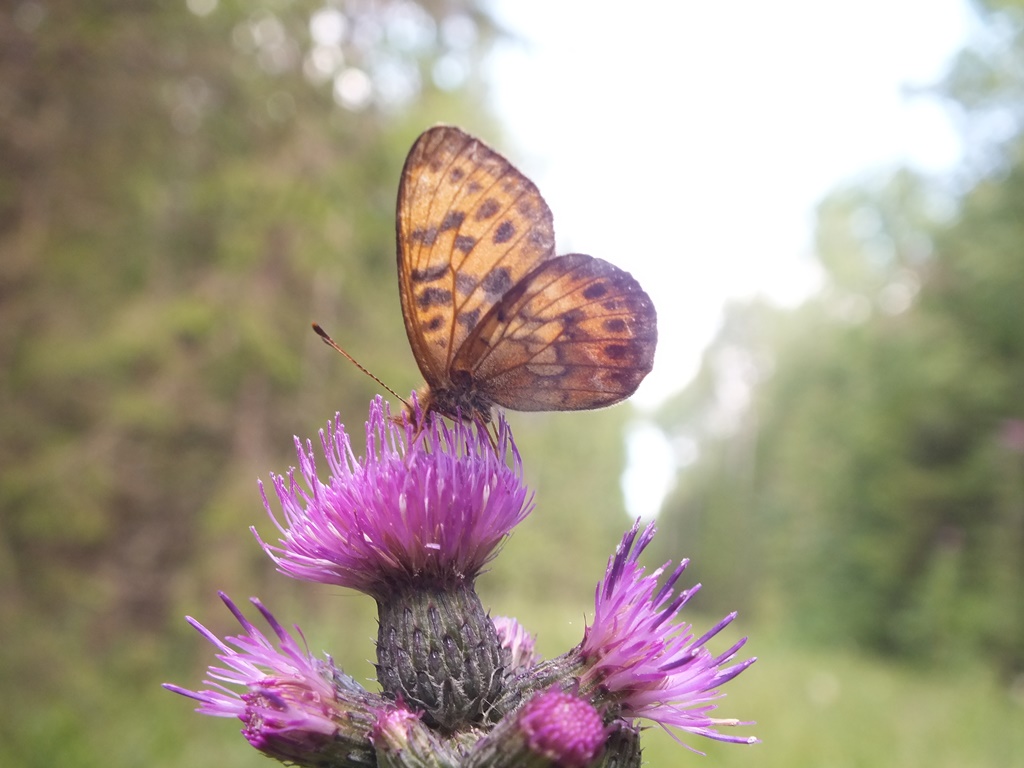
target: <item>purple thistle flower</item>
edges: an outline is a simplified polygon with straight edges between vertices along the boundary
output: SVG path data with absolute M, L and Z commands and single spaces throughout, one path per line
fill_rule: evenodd
M 657 581 L 670 563 L 646 577 L 637 559 L 653 538 L 655 529 L 652 523 L 638 537 L 639 520 L 621 541 L 596 592 L 594 621 L 587 629 L 579 650 L 585 669 L 580 676 L 581 689 L 600 692 L 596 698 L 618 706 L 624 718 L 647 718 L 667 729 L 678 728 L 716 740 L 738 743 L 755 743 L 757 738 L 729 736 L 717 732 L 716 726 L 747 725 L 751 723 L 709 717 L 717 705 L 709 703 L 721 697 L 717 689 L 753 664 L 755 657 L 726 667 L 746 641 L 746 637 L 716 657 L 704 645 L 736 617 L 732 612 L 701 637 L 695 638 L 690 624 L 677 621 L 679 612 L 701 585 L 674 594 L 675 586 L 689 561 L 682 561 L 659 590 Z
M 535 649 L 535 636 L 528 634 L 527 630 L 514 618 L 502 616 L 498 616 L 492 620 L 497 632 L 499 642 L 502 648 L 508 651 L 510 656 L 509 668 L 513 671 L 529 668 L 537 663 L 540 658 Z
M 409 732 L 413 727 L 421 722 L 422 717 L 420 713 L 398 706 L 390 706 L 379 712 L 370 735 L 371 741 L 378 742 L 388 739 L 399 741 L 406 739 Z
M 380 600 L 388 597 L 395 589 L 412 583 L 471 583 L 493 556 L 509 531 L 530 513 L 534 499 L 524 484 L 521 460 L 504 419 L 499 420 L 495 446 L 482 425 L 459 422 L 450 427 L 441 418 L 429 418 L 419 435 L 411 423 L 396 424 L 380 396 L 371 405 L 366 430 L 366 456 L 358 459 L 339 417 L 321 433 L 321 445 L 331 477 L 327 483 L 319 481 L 312 443 L 296 441 L 301 484 L 294 469 L 285 476 L 271 476 L 283 513 L 283 523 L 274 515 L 261 483 L 265 507 L 282 535 L 278 546 L 259 541 L 281 572 L 297 578 L 355 588 Z
M 408 709 L 400 703 L 377 712 L 377 717 L 370 734 L 370 739 L 377 751 L 377 765 L 382 767 L 393 766 L 452 766 L 460 764 L 456 744 L 446 743 L 423 723 L 420 712 Z
M 270 639 L 258 630 L 225 595 L 220 595 L 245 632 L 221 639 L 190 617 L 188 621 L 218 649 L 219 666 L 210 666 L 205 690 L 193 691 L 168 683 L 165 688 L 198 701 L 200 713 L 241 719 L 245 738 L 267 755 L 295 765 L 463 765 L 467 768 L 499 768 L 527 764 L 583 768 L 590 765 L 640 766 L 640 718 L 721 741 L 751 743 L 758 739 L 722 735 L 716 728 L 748 723 L 711 717 L 721 687 L 755 661 L 732 662 L 746 638 L 716 657 L 704 645 L 736 617 L 732 613 L 698 639 L 678 614 L 700 586 L 676 592 L 685 560 L 658 586 L 668 564 L 647 575 L 637 561 L 655 532 L 636 523 L 619 544 L 597 589 L 594 618 L 577 649 L 545 662 L 534 651 L 534 640 L 514 619 L 490 619 L 474 589 L 474 581 L 511 531 L 532 509 L 534 499 L 524 483 L 521 460 L 506 423 L 500 418 L 494 441 L 482 424 L 459 422 L 450 427 L 439 417 L 397 423 L 380 397 L 370 406 L 364 457 L 357 457 L 339 417 L 319 434 L 329 478 L 321 482 L 312 443 L 296 441 L 299 467 L 271 480 L 282 510 L 278 518 L 261 483 L 264 505 L 281 535 L 276 545 L 257 540 L 283 573 L 297 578 L 359 589 L 375 599 L 378 607 L 377 678 L 383 692 L 372 695 L 327 660 L 313 659 L 299 630 L 294 637 L 256 600 L 252 601 L 274 632 Z
M 595 763 L 611 737 L 624 730 L 617 723 L 609 727 L 593 704 L 574 690 L 562 690 L 560 682 L 554 686 L 534 691 L 521 706 L 507 713 L 496 726 L 474 744 L 462 764 L 466 768 L 515 768 L 519 766 L 562 768 L 584 768 L 591 765 L 639 765 L 639 750 L 635 750 L 636 761 L 609 763 L 605 762 Z
M 256 598 L 250 600 L 267 621 L 277 638 L 276 645 L 243 616 L 239 608 L 224 593 L 221 598 L 246 632 L 222 640 L 192 617 L 186 620 L 221 651 L 216 657 L 224 666 L 209 666 L 205 690 L 193 691 L 169 683 L 163 688 L 200 701 L 197 711 L 211 716 L 240 718 L 244 725 L 242 733 L 252 746 L 272 757 L 301 764 L 355 751 L 373 755 L 366 735 L 373 722 L 371 708 L 384 706 L 384 700 L 367 692 L 352 679 L 336 668 L 331 660 L 321 661 L 311 656 L 298 629 L 301 645 Z M 224 684 L 239 686 L 241 693 Z
M 530 751 L 549 760 L 561 768 L 585 768 L 592 763 L 607 741 L 609 730 L 604 726 L 601 716 L 591 703 L 575 695 L 555 689 L 550 689 L 533 696 L 516 715 L 518 728 L 524 735 Z

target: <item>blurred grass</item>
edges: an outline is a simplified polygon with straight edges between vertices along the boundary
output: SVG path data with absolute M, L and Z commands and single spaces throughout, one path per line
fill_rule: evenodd
M 805 650 L 743 620 L 742 615 L 714 650 L 721 650 L 741 632 L 751 637 L 743 656 L 758 655 L 757 663 L 725 687 L 718 715 L 758 721 L 756 725 L 734 729 L 733 733 L 758 736 L 763 742 L 752 746 L 720 744 L 696 737 L 684 739 L 691 747 L 707 753 L 706 758 L 692 753 L 653 726 L 643 734 L 645 766 L 691 765 L 781 767 L 866 766 L 1006 768 L 1024 762 L 1024 695 L 999 688 L 979 660 L 971 660 L 952 670 L 925 670 L 898 666 L 847 651 Z M 269 764 L 242 740 L 239 722 L 195 715 L 191 702 L 158 688 L 165 679 L 198 688 L 203 669 L 181 659 L 201 647 L 201 665 L 212 661 L 212 651 L 197 634 L 173 637 L 173 659 L 158 644 L 128 643 L 116 660 L 79 666 L 57 697 L 23 683 L 32 678 L 32 670 L 6 671 L 5 683 L 23 680 L 19 691 L 5 684 L 7 711 L 0 741 L 0 766 L 15 766 L 184 766 L 230 768 Z M 373 621 L 371 601 L 348 595 L 338 601 L 336 616 L 311 619 L 298 604 L 270 605 L 284 624 L 300 623 L 315 653 L 325 649 L 370 687 Z M 538 636 L 538 647 L 547 656 L 556 655 L 580 641 L 588 604 L 585 599 L 573 604 L 524 602 L 491 606 L 494 614 L 518 615 Z M 699 633 L 715 622 L 715 616 L 688 616 Z M 222 617 L 200 616 L 218 631 L 235 632 Z M 54 648 L 74 645 L 76 637 L 65 636 Z
M 895 665 L 850 652 L 801 649 L 782 641 L 761 641 L 757 627 L 751 627 L 747 650 L 760 658 L 753 666 L 725 687 L 727 695 L 718 708 L 721 716 L 757 720 L 757 725 L 734 730 L 759 736 L 763 743 L 750 746 L 711 743 L 701 739 L 687 738 L 688 745 L 707 753 L 707 765 L 731 766 L 843 768 L 847 766 L 952 768 L 956 767 L 999 768 L 1024 765 L 1024 696 L 997 686 L 990 672 L 975 660 L 953 670 L 919 670 Z M 652 728 L 644 737 L 646 762 L 653 766 L 677 765 L 681 760 L 680 747 L 668 736 Z

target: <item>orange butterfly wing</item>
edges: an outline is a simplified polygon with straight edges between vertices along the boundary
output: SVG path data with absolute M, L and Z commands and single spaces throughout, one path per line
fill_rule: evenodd
M 610 405 L 629 397 L 652 368 L 657 339 L 656 314 L 651 300 L 631 275 L 603 260 L 581 254 L 570 254 L 547 261 L 509 291 L 475 329 L 454 360 L 453 370 L 472 380 L 499 406 L 521 411 L 590 409 Z
M 536 187 L 499 154 L 455 127 L 441 126 L 429 129 L 415 141 L 403 169 L 398 199 L 397 230 L 399 287 L 404 319 L 412 350 L 428 386 L 420 400 L 425 413 L 434 410 L 453 418 L 459 415 L 488 422 L 493 403 L 515 410 L 576 410 L 608 405 L 628 397 L 651 368 L 656 340 L 656 319 L 652 303 L 632 277 L 607 262 L 581 254 L 555 257 L 552 215 Z
M 455 354 L 481 317 L 502 295 L 541 262 L 554 256 L 554 233 L 551 213 L 536 187 L 497 153 L 455 127 L 438 126 L 423 133 L 412 147 L 403 170 L 398 199 L 397 228 L 399 288 L 406 327 L 413 353 L 430 388 L 450 387 L 450 367 Z

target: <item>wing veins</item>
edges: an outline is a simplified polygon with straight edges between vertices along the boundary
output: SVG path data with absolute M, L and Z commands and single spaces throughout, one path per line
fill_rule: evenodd
M 565 325 L 561 325 L 556 333 L 525 360 L 489 372 L 487 379 L 494 379 L 517 369 L 527 367 L 545 351 L 559 344 L 566 331 Z M 515 326 L 510 323 L 503 323 L 500 333 L 476 362 L 474 369 L 483 368 L 483 363 L 495 353 L 503 342 L 526 345 L 515 340 L 514 336 L 527 321 L 520 317 L 521 322 Z M 634 367 L 628 360 L 618 364 L 590 363 L 536 363 L 540 365 L 557 365 L 572 370 L 601 370 L 605 371 L 626 370 Z M 606 275 L 593 275 L 572 285 L 570 290 L 557 294 L 532 316 L 537 317 L 570 294 L 583 291 L 588 286 L 599 280 Z M 645 337 L 633 336 L 624 339 L 612 336 L 589 337 L 576 343 L 569 339 L 561 343 L 578 344 L 580 348 L 611 342 L 635 343 L 643 341 Z M 516 301 L 526 304 L 543 293 L 557 281 L 572 274 L 572 269 L 553 275 L 551 279 L 527 298 L 521 297 Z M 629 291 L 618 290 L 582 304 L 576 304 L 574 308 L 586 307 L 613 299 L 628 297 Z M 559 386 L 561 391 L 590 393 L 596 395 L 607 395 L 610 390 L 604 389 Z M 627 307 L 620 311 L 601 313 L 593 317 L 612 318 L 621 316 L 632 317 L 636 314 Z M 540 324 L 533 334 L 541 336 L 540 330 L 560 321 L 561 314 L 557 314 Z M 541 264 L 536 269 L 540 269 L 545 265 Z
M 563 300 L 566 296 L 577 291 L 582 292 L 588 286 L 601 279 L 602 275 L 596 275 L 583 282 L 571 286 L 570 290 L 553 297 L 542 307 L 538 309 L 536 315 L 541 315 L 559 301 Z M 614 293 L 573 305 L 577 308 L 581 309 L 605 302 L 612 298 L 624 297 L 629 295 L 621 290 Z M 619 311 L 613 312 L 607 311 L 594 316 L 596 317 L 611 318 L 622 316 L 632 317 L 636 312 L 629 311 L 628 307 Z M 505 323 L 505 329 L 493 346 L 508 335 L 508 331 L 517 332 L 526 322 L 525 318 L 520 318 L 520 323 L 514 327 L 509 323 Z M 538 297 L 545 292 L 547 288 L 569 273 L 564 273 L 555 276 L 539 290 L 532 295 Z M 544 325 L 549 324 L 553 320 L 547 320 Z
M 461 348 L 475 336 L 471 331 L 463 341 L 458 350 L 454 349 L 454 337 L 457 317 L 461 314 L 473 295 L 479 290 L 482 284 L 482 279 L 475 282 L 473 290 L 468 292 L 465 298 L 455 305 L 455 315 L 453 319 L 451 335 L 449 341 L 449 352 L 447 364 L 449 368 Z M 517 232 L 517 236 L 506 244 L 501 244 L 507 246 L 498 259 L 489 264 L 489 271 L 504 266 L 506 262 L 511 261 L 515 247 L 528 237 L 533 228 L 533 221 L 530 226 L 523 229 L 522 233 Z M 511 204 L 503 207 L 502 212 L 507 212 L 514 209 L 516 204 L 522 199 L 528 197 L 531 193 L 530 188 L 524 188 L 516 197 L 512 198 Z M 500 304 L 507 292 L 489 303 L 485 301 L 481 303 L 483 318 L 494 307 Z M 503 219 L 495 214 L 495 222 L 485 231 L 484 236 L 492 235 Z M 507 170 L 487 189 L 492 189 L 508 174 Z M 455 272 L 453 267 L 452 278 L 453 297 L 458 295 L 455 291 Z M 541 259 L 535 268 L 540 268 L 548 259 Z M 467 253 L 460 266 L 470 257 Z M 529 278 L 529 272 L 518 283 Z M 514 285 L 508 290 L 514 290 Z
M 426 184 L 428 202 L 427 209 L 427 220 L 431 221 L 435 213 L 435 208 L 443 206 L 442 215 L 451 210 L 450 204 L 441 203 L 439 192 L 441 185 L 425 175 L 416 179 L 416 191 Z M 474 144 L 480 143 L 471 138 L 456 151 L 450 154 L 446 163 L 435 178 L 450 180 L 450 169 L 464 158 L 468 162 L 474 164 L 472 158 Z M 449 372 L 453 355 L 453 350 L 458 311 L 453 303 L 453 312 L 449 326 L 446 359 L 442 364 L 439 380 L 443 381 L 449 378 Z M 419 243 L 412 264 L 413 268 L 418 268 L 425 262 L 429 264 L 433 248 Z M 447 261 L 448 279 L 448 287 L 454 299 L 456 295 L 456 281 L 457 269 L 453 262 L 449 251 Z M 422 329 L 420 313 L 412 312 L 413 321 L 418 331 Z M 460 193 L 472 174 L 468 174 L 457 187 Z M 416 300 L 410 291 L 411 301 Z M 414 195 L 409 195 L 410 201 Z M 421 338 L 426 336 L 421 332 Z

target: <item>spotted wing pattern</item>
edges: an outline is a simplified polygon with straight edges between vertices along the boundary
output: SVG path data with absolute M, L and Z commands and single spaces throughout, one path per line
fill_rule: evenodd
M 613 404 L 631 395 L 652 367 L 657 337 L 655 310 L 649 298 L 630 275 L 606 261 L 581 254 L 555 256 L 552 214 L 535 186 L 498 153 L 455 127 L 439 126 L 424 132 L 413 145 L 403 170 L 398 197 L 397 230 L 399 287 L 404 318 L 412 350 L 428 385 L 419 400 L 425 411 L 489 421 L 492 404 L 523 411 L 588 409 Z
M 401 177 L 397 216 L 398 268 L 401 302 L 409 338 L 416 360 L 430 388 L 450 386 L 449 371 L 453 358 L 479 320 L 512 287 L 541 262 L 554 256 L 554 233 L 551 213 L 536 187 L 499 154 L 455 127 L 439 126 L 422 133 L 410 151 Z
M 631 395 L 651 369 L 657 339 L 656 316 L 652 302 L 631 275 L 603 260 L 580 254 L 568 254 L 546 262 L 506 293 L 475 329 L 453 362 L 453 370 L 472 380 L 497 405 L 521 411 L 590 409 L 613 404 Z

